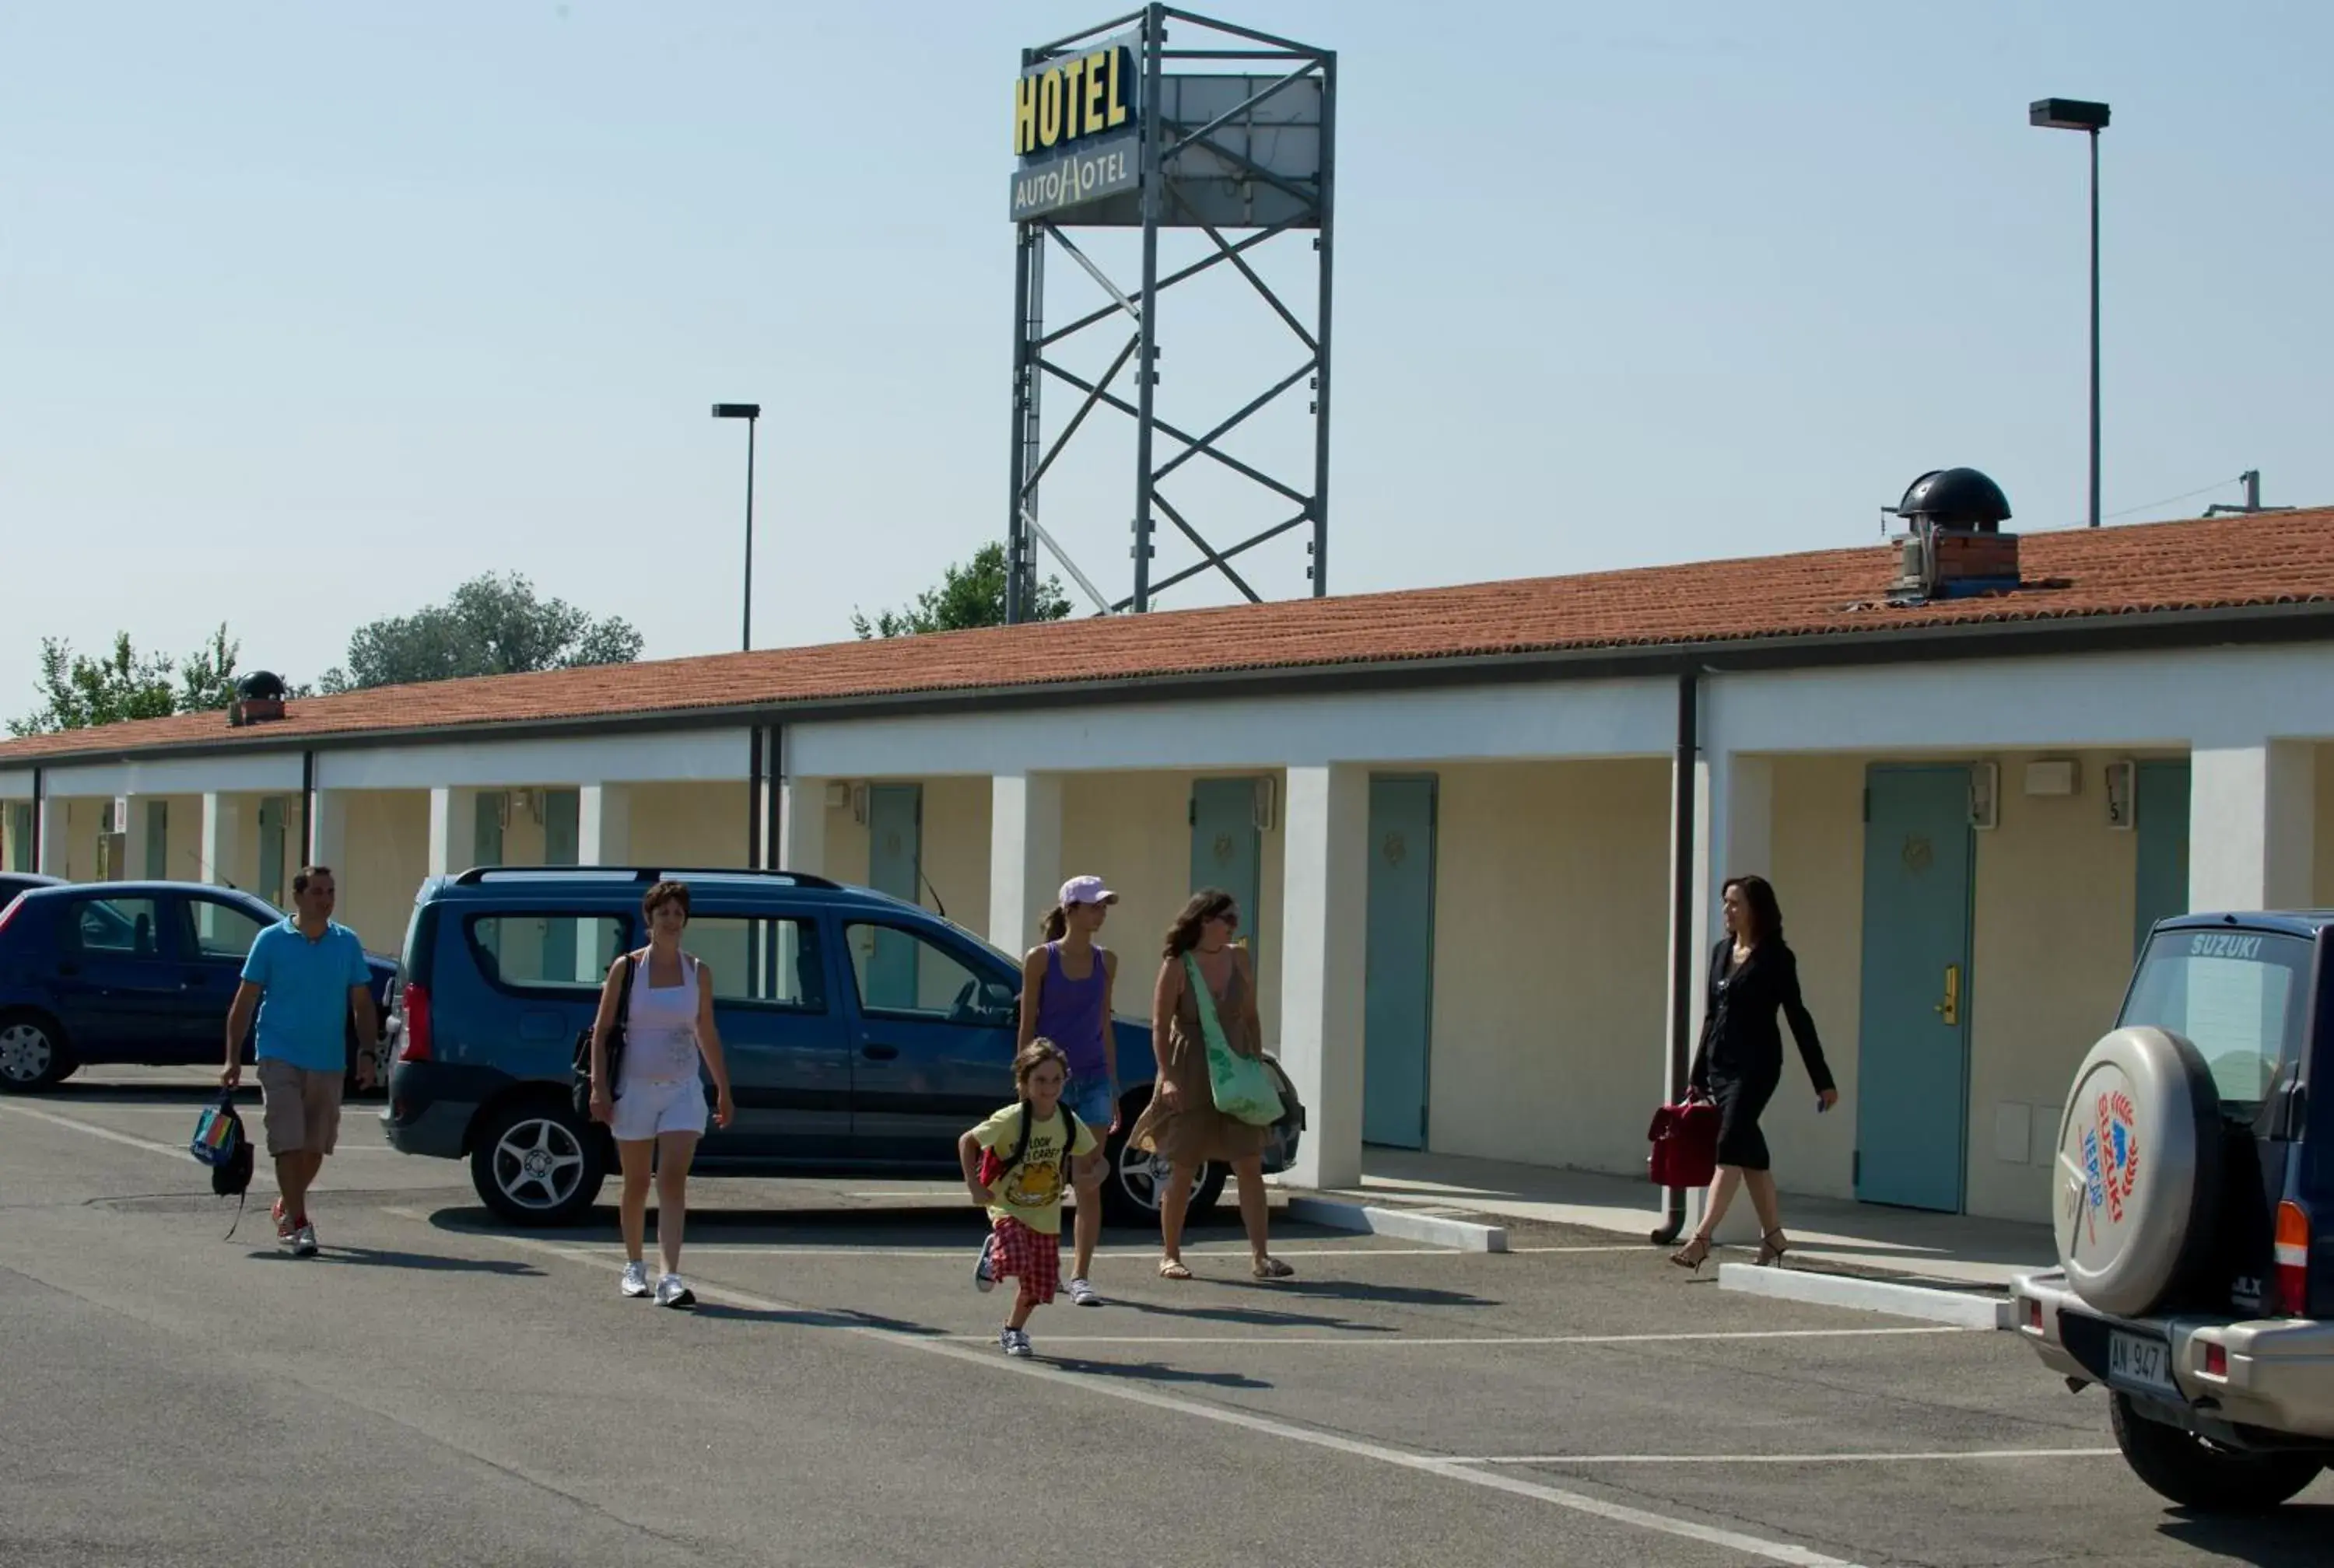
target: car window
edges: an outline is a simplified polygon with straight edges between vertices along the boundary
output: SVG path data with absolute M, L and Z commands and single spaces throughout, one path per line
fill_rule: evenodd
M 245 909 L 211 899 L 197 898 L 189 899 L 193 946 L 198 954 L 207 958 L 243 960 L 247 957 L 259 932 L 275 921 L 265 920 Z
M 158 901 L 151 898 L 90 898 L 75 900 L 72 920 L 68 921 L 70 936 L 82 952 L 132 957 L 159 957 Z
M 862 1011 L 869 1015 L 921 1018 L 992 1026 L 1011 1021 L 1015 988 L 997 976 L 973 967 L 951 950 L 919 932 L 889 924 L 863 922 L 846 926 L 845 938 Z
M 616 955 L 623 949 L 629 931 L 629 919 L 621 916 L 531 912 L 470 917 L 463 929 L 474 963 L 490 983 L 508 987 L 593 990 L 600 988 Z
M 2158 933 L 2149 943 L 2119 1022 L 2126 1026 L 2155 1026 L 2182 1035 L 2195 1044 L 2209 1067 L 2223 1102 L 2236 1107 L 2255 1106 L 2266 1097 L 2281 1070 L 2299 1060 L 2311 953 L 2309 942 L 2291 936 L 2236 930 L 2174 930 Z
M 828 1005 L 815 920 L 769 917 L 700 916 L 691 918 L 682 939 L 684 948 L 710 967 L 717 1001 L 771 1005 L 811 1013 L 824 1012 Z

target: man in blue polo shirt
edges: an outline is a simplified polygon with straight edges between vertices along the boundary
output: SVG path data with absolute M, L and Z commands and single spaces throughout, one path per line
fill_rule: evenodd
M 274 1207 L 279 1241 L 298 1256 L 313 1256 L 318 1246 L 306 1209 L 307 1194 L 336 1141 L 342 1101 L 345 1025 L 353 1010 L 360 1047 L 355 1081 L 364 1089 L 374 1082 L 377 1030 L 365 956 L 357 936 L 331 919 L 337 890 L 329 867 L 304 867 L 294 880 L 295 916 L 261 931 L 251 947 L 227 1022 L 223 1085 L 232 1089 L 240 1082 L 240 1047 L 257 1009 L 256 1070 L 263 1092 L 265 1130 L 281 1194 Z

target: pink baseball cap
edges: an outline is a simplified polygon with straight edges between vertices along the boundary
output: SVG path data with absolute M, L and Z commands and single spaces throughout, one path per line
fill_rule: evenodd
M 1065 909 L 1078 905 L 1112 904 L 1118 902 L 1119 895 L 1106 888 L 1103 880 L 1097 876 L 1084 875 L 1071 878 L 1062 885 L 1057 902 Z

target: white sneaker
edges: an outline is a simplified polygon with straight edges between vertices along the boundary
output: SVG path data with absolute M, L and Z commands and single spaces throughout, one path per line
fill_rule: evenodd
M 995 1234 L 993 1230 L 984 1240 L 976 1267 L 974 1281 L 977 1290 L 982 1293 L 993 1291 L 997 1283 L 994 1265 Z
M 1000 1331 L 1000 1346 L 1008 1356 L 1025 1359 L 1034 1357 L 1034 1350 L 1027 1331 L 1006 1328 Z
M 620 1293 L 628 1299 L 650 1296 L 651 1289 L 643 1261 L 635 1260 L 626 1263 L 620 1284 Z
M 659 1280 L 655 1292 L 655 1301 L 661 1306 L 678 1308 L 692 1307 L 697 1303 L 694 1294 L 677 1274 L 666 1274 Z
M 1068 1286 L 1070 1297 L 1075 1305 L 1084 1307 L 1098 1307 L 1103 1304 L 1102 1299 L 1085 1277 L 1075 1277 L 1071 1280 Z
M 296 1229 L 292 1239 L 292 1249 L 294 1256 L 306 1257 L 316 1255 L 319 1246 L 313 1224 L 303 1224 Z

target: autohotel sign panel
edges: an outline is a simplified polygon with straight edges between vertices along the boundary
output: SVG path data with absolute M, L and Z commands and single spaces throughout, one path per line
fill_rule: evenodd
M 1132 33 L 1106 41 L 1087 51 L 1056 57 L 1023 69 L 1013 88 L 1012 141 L 1017 166 L 1011 178 L 1010 211 L 1015 222 L 1027 221 L 1140 187 L 1139 35 Z

